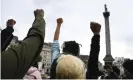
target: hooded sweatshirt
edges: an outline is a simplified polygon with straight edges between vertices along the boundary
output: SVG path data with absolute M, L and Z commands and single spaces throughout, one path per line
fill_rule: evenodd
M 42 80 L 41 75 L 41 74 L 37 68 L 35 67 L 30 67 L 30 69 L 29 69 L 24 77 L 24 79 L 37 79 Z

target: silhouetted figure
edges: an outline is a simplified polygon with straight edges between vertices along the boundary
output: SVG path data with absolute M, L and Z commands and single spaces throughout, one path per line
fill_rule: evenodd
M 123 65 L 124 69 L 124 74 L 123 79 L 133 79 L 133 60 L 129 60 L 125 61 Z
M 86 78 L 89 79 L 98 79 L 99 74 L 97 73 L 99 73 L 98 64 L 98 60 L 100 48 L 100 35 L 101 25 L 97 23 L 93 22 L 91 22 L 90 25 L 90 27 L 94 35 L 92 38 L 91 43 L 90 56 L 89 57 L 87 69 Z
M 16 21 L 12 19 L 9 19 L 6 24 L 8 26 L 3 30 L 1 32 L 1 52 L 5 51 L 8 46 L 12 40 L 13 38 L 13 34 L 12 34 L 14 31 L 13 27 L 16 23 Z

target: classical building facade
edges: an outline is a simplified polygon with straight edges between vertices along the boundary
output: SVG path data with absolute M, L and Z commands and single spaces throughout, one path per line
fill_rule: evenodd
M 39 64 L 39 68 L 42 74 L 49 74 L 50 72 L 50 68 L 52 63 L 51 58 L 51 43 L 44 43 L 44 45 L 40 55 L 41 55 L 42 59 L 40 63 Z
M 11 42 L 11 44 L 16 44 L 18 41 L 18 37 L 16 36 L 14 36 Z
M 8 50 L 8 48 L 16 45 L 21 42 L 18 38 L 17 36 L 14 36 L 9 45 L 7 48 Z

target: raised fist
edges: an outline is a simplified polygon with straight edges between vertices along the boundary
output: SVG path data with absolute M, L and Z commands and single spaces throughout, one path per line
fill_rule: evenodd
M 16 21 L 12 19 L 9 19 L 7 22 L 7 26 L 12 27 L 16 24 Z
M 36 9 L 34 12 L 35 19 L 37 17 L 42 17 L 43 19 L 44 15 L 44 11 L 41 9 Z
M 63 19 L 62 18 L 58 18 L 57 21 L 58 24 L 62 24 L 63 23 Z
M 92 31 L 94 34 L 94 35 L 98 34 L 99 35 L 101 29 L 101 25 L 100 24 L 95 22 L 91 22 L 90 25 L 90 27 Z

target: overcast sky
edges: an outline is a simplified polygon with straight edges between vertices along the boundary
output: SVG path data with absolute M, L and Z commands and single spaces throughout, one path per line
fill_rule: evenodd
M 110 21 L 111 41 L 111 52 L 113 57 L 119 57 L 132 58 L 133 60 L 133 4 L 133 0 L 2 0 L 1 3 L 1 13 L 2 13 L 0 17 L 1 18 L 0 25 L 2 29 L 6 27 L 5 24 L 8 19 L 12 18 L 16 20 L 17 24 L 16 24 L 14 29 L 15 29 L 14 35 L 18 36 L 21 41 L 26 35 L 28 31 L 31 26 L 34 19 L 33 11 L 38 8 L 40 8 L 44 9 L 45 13 L 46 27 L 46 31 L 45 42 L 52 42 L 53 40 L 55 30 L 56 26 L 56 20 L 58 17 L 62 17 L 64 21 L 62 27 L 61 26 L 60 39 L 60 45 L 65 41 L 75 40 L 77 42 L 81 44 L 82 44 L 81 50 L 81 54 L 88 55 L 89 55 L 90 49 L 91 39 L 93 35 L 90 29 L 90 21 L 95 21 L 101 24 L 102 26 L 101 30 L 100 53 L 100 61 L 103 62 L 103 59 L 106 53 L 105 44 L 105 30 L 103 13 L 104 11 L 104 4 L 107 4 L 108 9 L 111 13 L 110 14 Z

